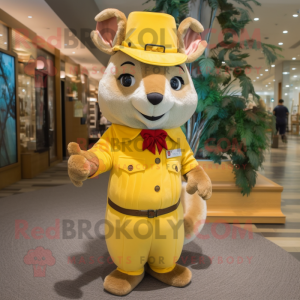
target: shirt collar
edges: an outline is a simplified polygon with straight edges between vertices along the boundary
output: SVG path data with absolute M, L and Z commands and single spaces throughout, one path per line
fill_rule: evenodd
M 138 129 L 125 126 L 116 124 L 113 124 L 112 127 L 113 130 L 117 139 L 121 142 L 127 142 L 134 139 L 139 135 L 142 130 L 143 129 Z M 180 127 L 176 128 L 168 129 L 164 129 L 167 133 L 169 138 L 170 137 L 174 142 L 178 143 L 179 141 L 180 136 L 182 135 L 182 131 Z

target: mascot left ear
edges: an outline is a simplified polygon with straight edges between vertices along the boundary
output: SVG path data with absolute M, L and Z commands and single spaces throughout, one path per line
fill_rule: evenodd
M 178 38 L 178 52 L 185 54 L 188 56 L 186 63 L 190 63 L 194 61 L 203 54 L 207 45 L 207 41 L 202 41 L 200 33 L 204 31 L 204 29 L 201 23 L 193 18 L 189 17 L 180 23 L 177 34 Z

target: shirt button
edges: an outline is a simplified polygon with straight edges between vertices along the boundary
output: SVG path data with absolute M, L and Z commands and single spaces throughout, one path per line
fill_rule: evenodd
M 159 164 L 161 162 L 160 158 L 156 158 L 155 161 L 156 164 Z
M 159 185 L 155 186 L 155 191 L 158 192 L 160 191 L 160 187 L 158 186 Z
M 128 168 L 129 171 L 132 171 L 133 170 L 133 166 L 131 165 L 129 165 Z

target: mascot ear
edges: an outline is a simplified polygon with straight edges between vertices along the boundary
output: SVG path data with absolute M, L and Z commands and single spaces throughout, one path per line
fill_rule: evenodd
M 201 40 L 201 36 L 200 33 L 204 31 L 202 24 L 194 18 L 188 17 L 181 22 L 179 26 L 177 35 L 178 37 L 178 52 L 185 54 L 188 56 L 186 63 L 190 63 L 194 61 L 203 54 L 204 51 L 207 46 L 207 42 Z
M 96 30 L 91 32 L 91 37 L 94 43 L 98 49 L 105 53 L 110 55 L 114 54 L 113 47 L 117 45 L 121 45 L 121 44 L 125 39 L 126 30 L 126 26 L 127 20 L 125 15 L 120 11 L 116 9 L 105 9 L 95 17 L 97 24 Z

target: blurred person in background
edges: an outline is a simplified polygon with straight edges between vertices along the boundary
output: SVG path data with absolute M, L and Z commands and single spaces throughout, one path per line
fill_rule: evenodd
M 287 142 L 287 139 L 285 133 L 286 133 L 287 117 L 289 113 L 288 108 L 283 105 L 284 101 L 283 99 L 280 99 L 278 105 L 274 108 L 273 113 L 276 117 L 276 130 L 281 136 L 283 142 Z

